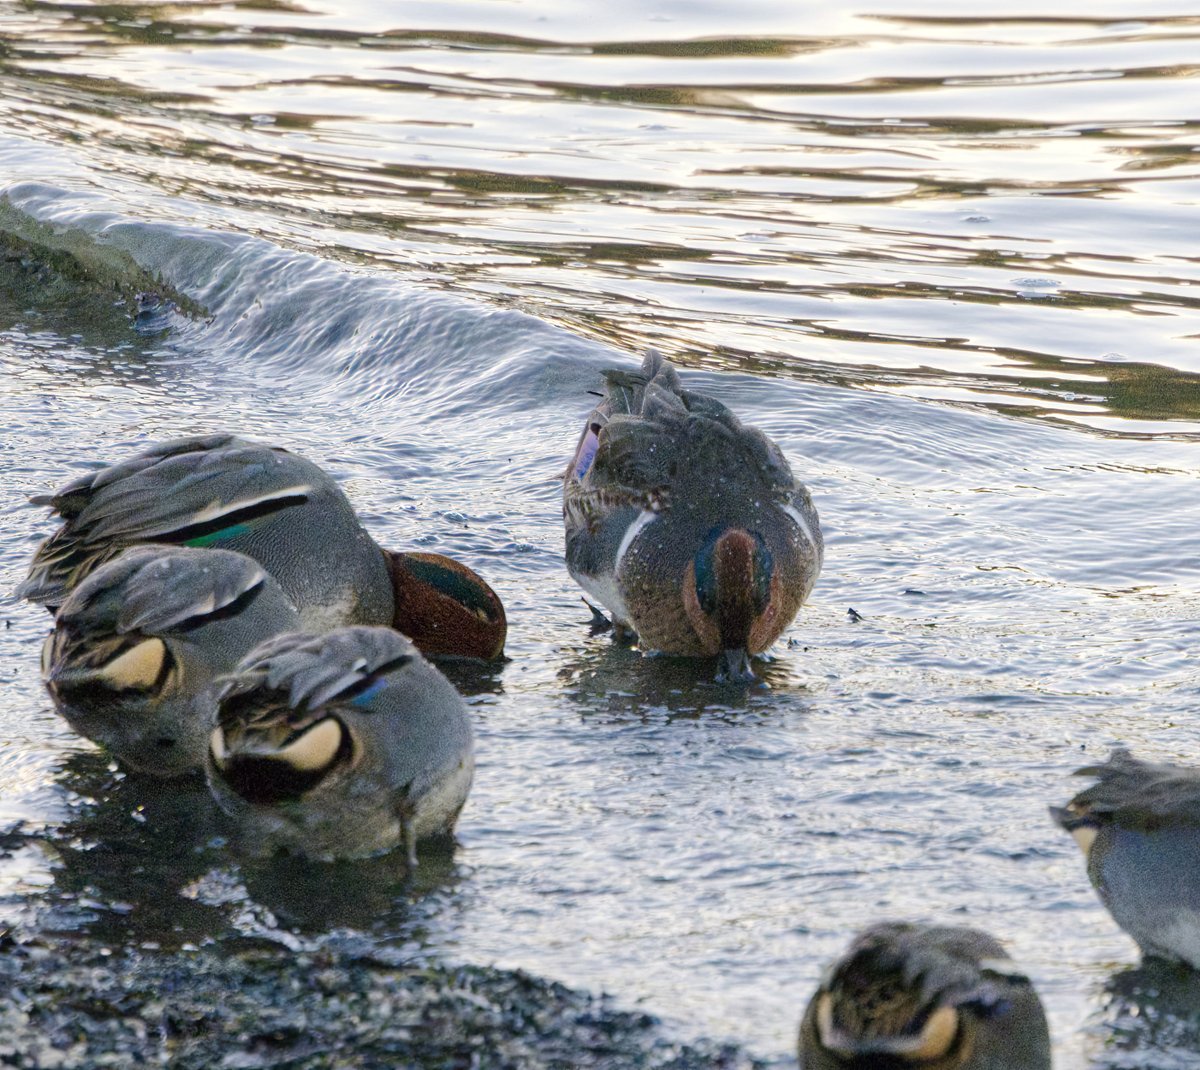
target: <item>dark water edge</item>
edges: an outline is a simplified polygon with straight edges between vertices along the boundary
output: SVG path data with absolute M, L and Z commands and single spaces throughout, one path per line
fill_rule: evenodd
M 520 972 L 470 966 L 398 968 L 353 951 L 298 954 L 265 941 L 230 940 L 183 953 L 106 948 L 54 932 L 27 933 L 17 929 L 0 936 L 0 1065 L 37 1068 L 160 1065 L 201 1070 L 267 1068 L 501 1068 L 627 1068 L 631 1070 L 735 1070 L 766 1065 L 729 1046 L 677 1045 L 664 1037 L 652 1016 L 618 1010 L 606 998 L 591 996 Z
M 166 781 L 124 773 L 99 750 L 83 750 L 66 761 L 59 775 L 73 814 L 62 823 L 38 830 L 20 825 L 0 832 L 0 865 L 35 857 L 52 860 L 53 884 L 0 898 L 0 1065 L 34 1069 L 163 1066 L 187 1070 L 410 1068 L 414 1070 L 757 1070 L 771 1065 L 728 1042 L 684 1041 L 650 1012 L 629 1009 L 607 994 L 587 993 L 525 971 L 459 962 L 427 945 L 426 924 L 445 906 L 445 896 L 460 877 L 453 844 L 424 844 L 417 872 L 409 874 L 396 853 L 350 863 L 319 864 L 281 855 L 254 863 L 240 857 L 200 777 Z M 363 931 L 383 919 L 396 939 L 385 943 Z M 247 893 L 258 903 L 247 920 Z

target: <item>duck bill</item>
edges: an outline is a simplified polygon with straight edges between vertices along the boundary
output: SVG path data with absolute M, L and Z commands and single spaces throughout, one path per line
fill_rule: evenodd
M 748 652 L 744 647 L 723 649 L 718 658 L 718 665 L 715 680 L 720 683 L 745 683 L 754 681 L 756 677 L 751 665 Z

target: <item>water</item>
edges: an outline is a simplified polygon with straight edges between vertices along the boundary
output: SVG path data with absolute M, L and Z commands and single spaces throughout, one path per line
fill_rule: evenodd
M 617 3 L 593 9 L 557 3 L 92 5 L 0 2 L 0 231 L 11 248 L 0 271 L 2 406 L 0 589 L 12 590 L 48 521 L 22 498 L 150 439 L 225 428 L 299 450 L 336 473 L 382 545 L 431 547 L 466 559 L 502 593 L 510 618 L 509 663 L 493 671 L 456 670 L 479 725 L 479 770 L 454 853 L 405 885 L 388 859 L 339 867 L 255 866 L 230 854 L 204 798 L 128 782 L 56 718 L 36 678 L 43 612 L 7 605 L 0 705 L 0 829 L 16 828 L 0 876 L 11 915 L 53 925 L 69 903 L 95 939 L 180 948 L 234 930 L 296 944 L 366 938 L 394 957 L 515 965 L 662 1015 L 681 1036 L 731 1038 L 787 1066 L 800 1011 L 824 965 L 859 927 L 884 916 L 970 922 L 996 932 L 1034 976 L 1050 1015 L 1058 1068 L 1197 1065 L 1174 1003 L 1146 1015 L 1134 948 L 1097 904 L 1074 846 L 1045 816 L 1076 787 L 1064 774 L 1120 741 L 1149 757 L 1197 762 L 1200 365 L 1194 218 L 1200 185 L 1193 65 L 1200 34 L 1195 6 L 1165 0 L 1149 15 L 1103 0 L 1050 19 L 1036 3 L 996 0 L 969 18 L 939 0 L 881 0 L 869 5 Z M 631 363 L 651 343 L 778 440 L 813 492 L 827 540 L 826 567 L 810 602 L 750 691 L 718 687 L 689 665 L 644 658 L 595 636 L 562 563 L 559 476 L 603 367 Z

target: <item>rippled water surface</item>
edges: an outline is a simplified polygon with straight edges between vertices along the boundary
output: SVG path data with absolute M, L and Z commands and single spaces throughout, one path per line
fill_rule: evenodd
M 11 591 L 49 521 L 23 498 L 150 439 L 224 428 L 292 447 L 335 472 L 381 543 L 456 553 L 491 580 L 509 607 L 511 660 L 498 670 L 454 669 L 478 720 L 479 770 L 455 851 L 406 884 L 392 859 L 337 867 L 246 864 L 224 848 L 206 796 L 127 781 L 56 718 L 36 678 L 44 612 L 11 603 L 0 639 L 0 830 L 19 828 L 0 867 L 6 910 L 34 925 L 83 902 L 96 939 L 182 947 L 234 929 L 296 944 L 365 937 L 393 956 L 518 966 L 662 1015 L 680 1035 L 730 1038 L 786 1066 L 799 1013 L 823 966 L 858 927 L 886 915 L 968 922 L 993 930 L 1033 974 L 1049 1011 L 1060 1068 L 1197 1065 L 1174 1003 L 1147 1010 L 1134 947 L 1096 903 L 1074 846 L 1045 815 L 1075 788 L 1065 774 L 1120 740 L 1149 757 L 1198 762 L 1200 315 L 1197 298 L 1199 8 L 1181 2 L 1069 5 L 1048 19 L 1044 4 L 883 0 L 865 4 L 452 2 L 0 3 L 0 492 L 0 588 Z M 813 492 L 827 540 L 826 566 L 812 599 L 749 691 L 716 686 L 696 667 L 626 651 L 587 633 L 588 614 L 562 566 L 559 476 L 604 367 L 631 363 L 648 343 L 777 439 Z

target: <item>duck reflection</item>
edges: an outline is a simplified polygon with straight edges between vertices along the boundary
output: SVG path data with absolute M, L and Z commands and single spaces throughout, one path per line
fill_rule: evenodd
M 72 932 L 104 945 L 160 948 L 167 951 L 252 937 L 297 948 L 334 930 L 359 930 L 368 940 L 424 947 L 429 939 L 425 923 L 431 914 L 440 915 L 457 899 L 461 875 L 452 838 L 423 844 L 420 867 L 410 873 L 402 851 L 356 861 L 322 864 L 288 855 L 254 859 L 240 851 L 236 832 L 214 803 L 203 779 L 197 776 L 166 781 L 123 771 L 102 752 L 72 754 L 58 777 L 69 794 L 75 815 L 56 828 L 31 836 L 12 830 L 4 846 L 16 849 L 8 840 L 38 841 L 53 859 L 53 883 L 31 902 L 39 928 Z
M 1104 989 L 1104 1007 L 1088 1031 L 1099 1040 L 1099 1049 L 1091 1054 L 1089 1066 L 1094 1070 L 1166 1070 L 1170 1067 L 1195 1067 L 1200 1044 L 1200 973 L 1179 963 L 1148 957 L 1140 967 L 1120 971 L 1110 978 Z
M 778 708 L 781 695 L 804 691 L 804 685 L 786 660 L 758 659 L 755 664 L 757 679 L 747 682 L 715 682 L 706 661 L 694 659 L 647 655 L 598 635 L 579 647 L 564 648 L 558 676 L 566 696 L 590 713 L 614 718 L 669 719 L 721 718 L 735 720 L 751 715 L 764 715 Z
M 280 925 L 297 934 L 316 935 L 333 930 L 353 930 L 370 937 L 425 945 L 428 937 L 423 922 L 432 911 L 445 910 L 448 900 L 453 900 L 463 875 L 455 859 L 456 842 L 450 837 L 423 841 L 418 868 L 410 872 L 402 850 L 364 859 L 317 862 L 297 856 L 284 854 L 265 859 L 245 859 L 239 870 L 251 900 L 269 910 Z
M 502 675 L 508 659 L 503 658 L 493 661 L 484 661 L 472 658 L 436 657 L 431 659 L 441 673 L 446 676 L 464 698 L 470 698 L 482 695 L 498 695 L 504 692 Z
M 179 895 L 182 888 L 211 865 L 221 840 L 220 816 L 201 777 L 191 776 L 169 781 L 122 771 L 105 753 L 94 751 L 74 754 L 64 764 L 58 781 L 69 792 L 75 816 L 40 836 L 55 857 L 54 884 L 47 892 L 45 905 L 55 916 L 48 924 L 87 929 L 97 941 L 116 944 L 154 944 L 165 947 L 196 943 L 219 934 L 225 926 L 221 913 Z

